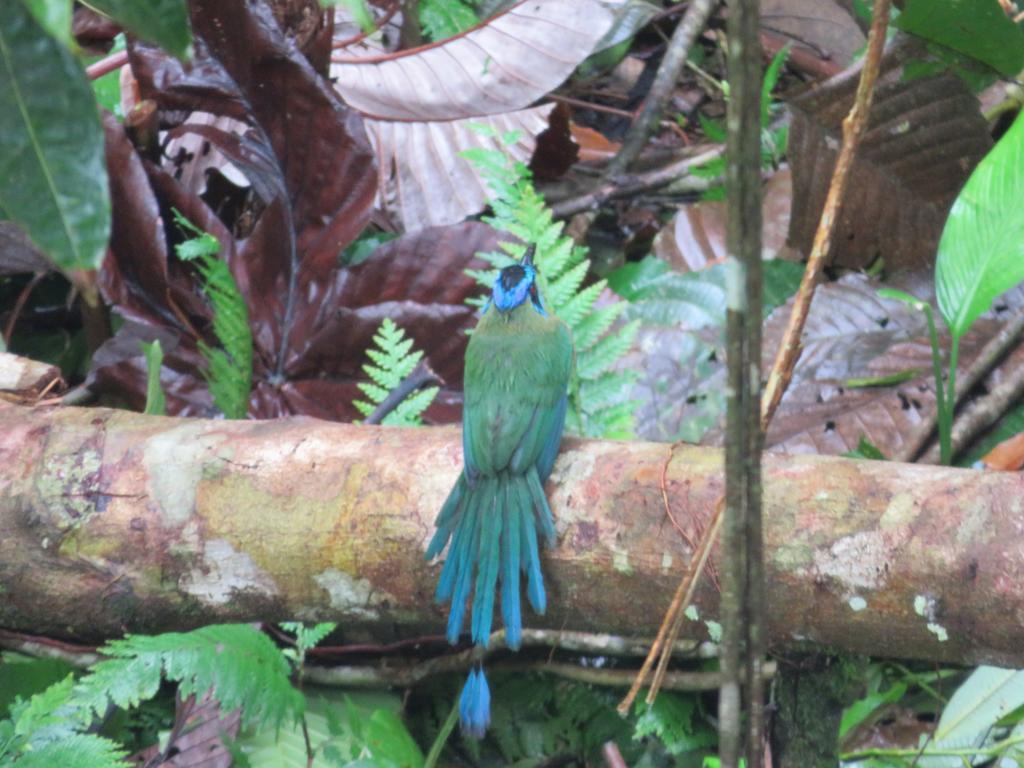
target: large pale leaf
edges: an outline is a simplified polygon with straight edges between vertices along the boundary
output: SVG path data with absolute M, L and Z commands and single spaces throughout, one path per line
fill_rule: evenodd
M 363 119 L 376 154 L 379 177 L 377 206 L 395 216 L 407 232 L 426 227 L 457 223 L 469 215 L 483 210 L 490 194 L 476 167 L 459 155 L 463 150 L 473 147 L 502 150 L 514 160 L 528 162 L 536 145 L 536 136 L 547 128 L 549 115 L 554 103 L 497 115 L 453 121 L 404 122 Z M 499 136 L 513 130 L 520 136 L 515 143 L 508 145 L 501 143 Z M 498 131 L 498 136 L 485 135 L 471 129 L 475 125 L 486 125 Z
M 1024 672 L 987 666 L 981 666 L 959 687 L 947 704 L 937 725 L 933 736 L 935 749 L 980 747 L 998 720 L 1024 704 Z M 923 768 L 957 768 L 965 763 L 957 756 L 932 756 L 924 755 L 918 763 Z
M 507 150 L 514 159 L 526 161 L 533 153 L 536 136 L 547 129 L 551 105 L 531 106 L 560 84 L 593 49 L 613 24 L 611 8 L 622 4 L 619 0 L 534 0 L 514 4 L 510 9 L 465 33 L 440 43 L 393 54 L 364 56 L 353 50 L 333 59 L 331 74 L 337 89 L 348 104 L 363 113 L 367 131 L 376 152 L 380 177 L 377 203 L 408 231 L 430 226 L 454 223 L 485 208 L 489 192 L 474 168 L 459 153 L 467 148 L 494 148 L 498 139 L 472 131 L 472 124 L 485 124 L 501 133 L 516 132 L 520 139 Z
M 596 0 L 524 0 L 500 15 L 458 37 L 440 43 L 395 54 L 366 59 L 334 58 L 331 73 L 337 82 L 336 87 L 347 103 L 370 118 L 410 121 L 448 120 L 508 112 L 524 108 L 564 81 L 609 29 L 614 18 L 607 4 Z
M 33 240 L 61 269 L 94 269 L 102 259 L 110 230 L 110 209 L 106 171 L 103 161 L 103 139 L 93 93 L 80 67 L 68 51 L 45 33 L 20 2 L 5 3 L 4 21 L 0 28 L 0 218 L 17 221 Z
M 944 74 L 910 80 L 903 79 L 898 65 L 900 56 L 920 55 L 911 44 L 902 44 L 888 62 L 892 68 L 878 81 L 868 128 L 852 166 L 850 180 L 837 221 L 830 257 L 834 265 L 863 269 L 881 256 L 890 270 L 931 266 L 947 212 L 965 178 L 991 146 L 987 123 L 980 113 L 977 99 L 957 76 Z M 841 124 L 852 104 L 858 73 L 847 71 L 793 100 L 788 152 L 793 178 L 793 200 L 788 242 L 806 255 L 810 249 L 825 200 L 841 137 Z
M 1024 116 L 1019 116 L 996 146 L 977 166 L 955 202 L 941 238 L 936 269 L 936 287 L 939 307 L 954 336 L 962 336 L 980 314 L 986 312 L 996 297 L 1024 280 L 1024 209 L 1019 205 L 1024 193 Z

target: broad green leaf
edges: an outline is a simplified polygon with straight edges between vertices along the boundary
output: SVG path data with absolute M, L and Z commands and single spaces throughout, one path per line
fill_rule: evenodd
M 85 4 L 112 19 L 138 37 L 157 44 L 173 55 L 179 58 L 191 58 L 192 35 L 188 20 L 187 6 L 185 0 L 86 0 Z
M 0 24 L 0 217 L 19 222 L 36 245 L 64 271 L 97 268 L 106 249 L 110 228 L 110 205 L 104 156 L 103 137 L 93 93 L 79 64 L 66 48 L 47 35 L 20 1 L 5 4 L 4 24 Z
M 895 22 L 896 26 L 915 35 L 944 45 L 982 62 L 1008 76 L 1016 75 L 1024 66 L 1024 34 L 1005 13 L 996 0 L 908 0 L 904 9 Z
M 936 270 L 936 286 L 939 308 L 954 337 L 962 337 L 981 314 L 988 310 L 996 297 L 1024 280 L 1024 210 L 1019 203 L 1024 197 L 1024 115 L 1020 115 L 1010 129 L 975 169 L 954 203 L 939 243 Z
M 38 22 L 47 32 L 65 46 L 70 48 L 74 47 L 72 35 L 73 0 L 22 0 Z

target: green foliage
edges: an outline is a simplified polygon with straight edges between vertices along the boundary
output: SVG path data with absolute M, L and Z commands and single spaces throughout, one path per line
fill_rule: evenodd
M 777 167 L 785 154 L 788 138 L 788 123 L 772 128 L 769 124 L 774 113 L 778 111 L 779 105 L 773 101 L 772 95 L 791 47 L 787 44 L 775 54 L 765 71 L 762 82 L 761 103 L 761 144 L 762 166 L 765 170 Z M 707 139 L 714 142 L 722 143 L 726 141 L 727 135 L 724 121 L 711 119 L 698 112 L 698 121 Z M 694 175 L 704 178 L 717 179 L 724 175 L 727 159 L 723 156 L 693 169 Z M 702 196 L 705 201 L 725 199 L 725 188 L 721 184 L 706 191 Z
M 116 69 L 92 81 L 92 88 L 99 106 L 113 114 L 120 120 L 124 117 L 121 104 L 120 79 L 120 70 Z M 111 55 L 126 50 L 126 39 L 124 33 L 119 33 L 114 39 L 114 44 L 107 55 Z M 95 61 L 99 61 L 101 57 L 96 57 Z
M 0 765 L 13 765 L 19 768 L 51 768 L 57 766 L 72 768 L 111 768 L 125 765 L 121 760 L 125 753 L 113 741 L 91 734 L 79 733 L 64 712 L 73 694 L 74 678 L 69 675 L 26 700 L 17 696 L 10 709 L 10 718 L 0 721 Z
M 621 718 L 614 708 L 614 697 L 609 691 L 538 675 L 506 675 L 492 674 L 492 686 L 497 693 L 492 700 L 492 719 L 490 735 L 498 749 L 504 764 L 548 758 L 561 753 L 576 755 L 581 763 L 600 764 L 600 747 L 607 741 L 612 740 L 618 743 L 625 759 L 630 765 L 640 753 L 640 746 L 632 742 L 632 728 L 629 722 Z
M 144 413 L 151 415 L 166 415 L 166 399 L 160 383 L 160 376 L 163 358 L 163 351 L 159 340 L 154 340 L 148 344 L 140 342 L 147 365 L 147 385 L 146 402 Z
M 376 27 L 372 13 L 367 0 L 320 0 L 323 6 L 341 6 L 348 12 L 359 25 L 362 31 L 367 34 L 372 33 Z
M 639 739 L 651 735 L 657 736 L 670 754 L 677 755 L 712 748 L 717 742 L 717 733 L 707 722 L 699 718 L 697 709 L 698 699 L 693 695 L 686 696 L 662 690 L 658 695 L 654 703 L 649 705 L 642 701 L 638 701 L 635 708 L 637 714 L 633 739 Z
M 191 56 L 191 31 L 188 20 L 187 0 L 89 0 L 88 4 L 101 13 L 110 17 L 126 30 L 136 36 L 154 43 L 178 58 L 187 58 Z
M 280 626 L 285 631 L 295 635 L 296 648 L 302 656 L 309 650 L 317 645 L 332 632 L 337 628 L 337 624 L 333 622 L 324 622 L 308 627 L 303 622 L 282 622 Z
M 99 267 L 110 235 L 110 206 L 102 131 L 93 93 L 81 67 L 64 45 L 47 35 L 21 1 L 5 3 L 4 21 L 0 28 L 0 218 L 16 221 L 55 265 L 66 272 Z
M 17 697 L 25 699 L 43 691 L 54 683 L 64 680 L 72 669 L 67 662 L 57 659 L 33 658 L 10 652 L 4 652 L 0 657 L 0 717 L 8 717 L 11 705 Z
M 915 766 L 922 768 L 958 768 L 962 766 L 994 763 L 1006 767 L 1019 765 L 1024 753 L 1024 672 L 982 666 L 973 671 L 959 686 L 946 704 L 933 732 L 928 736 L 922 735 L 920 745 L 907 748 L 869 748 L 842 756 L 844 762 L 858 765 Z M 848 736 L 858 725 L 866 725 L 884 713 L 886 707 L 897 701 L 907 702 L 907 689 L 914 684 L 931 696 L 933 702 L 942 700 L 930 684 L 938 678 L 960 673 L 956 670 L 942 670 L 926 673 L 914 673 L 896 663 L 873 665 L 869 674 L 867 695 L 844 712 L 840 737 Z
M 433 41 L 439 41 L 456 35 L 476 25 L 480 21 L 471 5 L 461 0 L 420 0 L 418 7 L 418 13 L 421 26 L 425 34 Z
M 396 713 L 401 701 L 396 697 L 359 694 L 360 704 L 333 690 L 334 707 L 321 696 L 308 701 L 290 682 L 291 661 L 301 666 L 305 653 L 334 629 L 332 622 L 310 626 L 290 622 L 283 625 L 296 635 L 296 652 L 288 654 L 252 625 L 216 625 L 185 633 L 171 633 L 155 636 L 127 636 L 100 649 L 105 659 L 93 665 L 80 680 L 69 674 L 40 691 L 38 681 L 24 687 L 11 702 L 9 719 L 0 721 L 0 765 L 37 767 L 106 768 L 124 765 L 122 744 L 94 733 L 96 718 L 107 720 L 103 732 L 110 732 L 108 713 L 137 707 L 155 695 L 164 679 L 177 683 L 178 696 L 211 694 L 224 711 L 241 708 L 243 724 L 252 733 L 227 745 L 239 766 L 307 766 L 307 738 L 317 765 L 357 768 L 421 768 L 424 756 Z M 5 658 L 0 681 L 7 665 L 29 669 L 53 664 Z
M 884 461 L 886 458 L 882 451 L 869 440 L 862 435 L 856 448 L 841 455 L 847 458 Z
M 631 436 L 636 400 L 622 401 L 621 393 L 631 391 L 637 375 L 632 371 L 616 370 L 617 361 L 630 349 L 640 324 L 635 320 L 620 324 L 613 334 L 609 331 L 626 309 L 626 302 L 616 302 L 597 308 L 595 303 L 607 284 L 603 279 L 584 286 L 590 265 L 586 250 L 562 234 L 563 223 L 555 222 L 541 195 L 534 188 L 528 168 L 522 162 L 512 162 L 500 151 L 476 148 L 463 153 L 480 171 L 493 193 L 491 203 L 493 214 L 487 221 L 494 226 L 536 246 L 534 259 L 540 274 L 542 293 L 549 308 L 572 329 L 577 365 L 570 386 L 571 407 L 567 416 L 567 427 L 571 432 L 589 436 L 626 437 Z M 497 270 L 521 258 L 525 249 L 524 245 L 505 242 L 500 245 L 504 252 L 479 255 L 496 270 L 468 272 L 482 285 L 491 287 Z M 501 136 L 505 144 L 515 140 L 515 133 Z
M 413 349 L 413 340 L 406 337 L 404 331 L 389 318 L 384 318 L 374 337 L 375 348 L 366 350 L 371 362 L 363 365 L 363 370 L 370 378 L 371 382 L 361 382 L 357 385 L 369 400 L 357 400 L 353 403 L 359 411 L 367 416 L 412 372 L 422 357 L 422 351 Z M 431 404 L 439 389 L 435 386 L 420 389 L 408 396 L 382 420 L 382 424 L 394 426 L 413 426 L 421 423 L 421 414 Z
M 880 296 L 901 301 L 925 312 L 929 326 L 936 391 L 941 460 L 944 465 L 952 461 L 951 430 L 956 401 L 956 375 L 960 341 L 980 315 L 989 310 L 997 296 L 1024 281 L 1024 213 L 1017 204 L 1024 190 L 1024 115 L 1020 115 L 992 151 L 979 163 L 954 202 L 939 242 L 935 279 L 939 307 L 951 335 L 947 383 L 943 383 L 941 355 L 930 305 L 894 288 L 879 291 Z
M 75 733 L 65 736 L 58 741 L 50 741 L 23 753 L 13 764 L 18 768 L 91 768 L 124 768 L 128 765 L 123 760 L 125 753 L 116 743 L 105 738 L 90 734 Z
M 73 0 L 22 0 L 23 4 L 27 7 L 41 27 L 50 35 L 67 48 L 72 49 L 76 47 L 72 34 Z
M 176 253 L 181 260 L 194 262 L 214 313 L 213 330 L 222 347 L 214 348 L 201 341 L 198 348 L 209 366 L 205 374 L 215 405 L 230 419 L 245 419 L 252 384 L 253 342 L 246 303 L 226 262 L 218 258 L 219 242 L 211 235 L 199 229 L 175 210 L 175 221 L 185 232 L 195 235 L 176 246 Z
M 108 644 L 101 650 L 109 658 L 94 665 L 75 687 L 71 701 L 85 723 L 94 715 L 101 716 L 110 704 L 121 707 L 132 707 L 156 694 L 162 677 L 178 683 L 180 695 L 203 694 L 209 689 L 225 711 L 242 707 L 244 723 L 273 728 L 279 727 L 286 719 L 297 717 L 303 710 L 303 698 L 290 684 L 288 663 L 274 644 L 258 629 L 246 624 L 208 626 L 186 633 L 170 633 L 154 636 L 131 635 Z
M 931 0 L 909 0 L 894 22 L 898 28 L 955 50 L 989 66 L 1006 76 L 1015 76 L 1024 66 L 1024 33 L 993 0 L 959 0 L 955 2 L 935 2 Z
M 694 272 L 680 273 L 675 271 L 665 262 L 652 255 L 640 261 L 628 263 L 607 276 L 610 287 L 630 303 L 625 316 L 642 319 L 644 323 L 654 325 L 681 326 L 692 330 L 711 325 L 725 327 L 725 266 L 719 264 Z M 781 260 L 763 262 L 763 312 L 764 316 L 783 304 L 793 295 L 799 285 L 803 272 L 803 265 Z
M 997 296 L 1024 280 L 1024 212 L 1017 203 L 1024 194 L 1024 115 L 1020 115 L 993 149 L 977 166 L 953 204 L 939 243 L 935 277 L 939 308 L 955 340 L 963 336 L 979 316 L 989 309 Z
M 239 766 L 244 765 L 254 768 L 303 768 L 307 767 L 306 734 L 314 755 L 313 766 L 345 768 L 420 768 L 424 763 L 423 754 L 396 713 L 402 704 L 398 696 L 367 693 L 348 694 L 334 689 L 323 689 L 307 696 L 307 707 L 304 717 L 305 733 L 300 723 L 286 724 L 277 732 L 255 729 L 245 732 L 230 748 Z

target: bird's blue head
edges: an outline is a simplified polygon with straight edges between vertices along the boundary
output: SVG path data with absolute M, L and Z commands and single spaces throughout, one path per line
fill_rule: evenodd
M 520 263 L 512 265 L 501 270 L 493 285 L 491 301 L 498 310 L 503 313 L 510 312 L 529 299 L 536 310 L 543 315 L 547 314 L 537 286 L 537 272 L 533 263 L 534 245 L 530 245 Z

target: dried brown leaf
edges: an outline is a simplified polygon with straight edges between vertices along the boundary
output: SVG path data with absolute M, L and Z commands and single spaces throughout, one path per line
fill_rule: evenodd
M 934 263 L 935 249 L 950 205 L 972 169 L 992 145 L 986 122 L 979 112 L 978 101 L 957 76 L 945 74 L 903 81 L 900 68 L 893 68 L 877 83 L 869 125 L 853 165 L 849 185 L 839 214 L 829 262 L 834 265 L 863 269 L 881 255 L 890 269 L 915 269 Z M 791 102 L 793 115 L 788 151 L 793 177 L 793 208 L 788 241 L 795 249 L 808 254 L 821 215 L 841 136 L 840 123 L 851 107 L 858 71 L 847 71 Z

